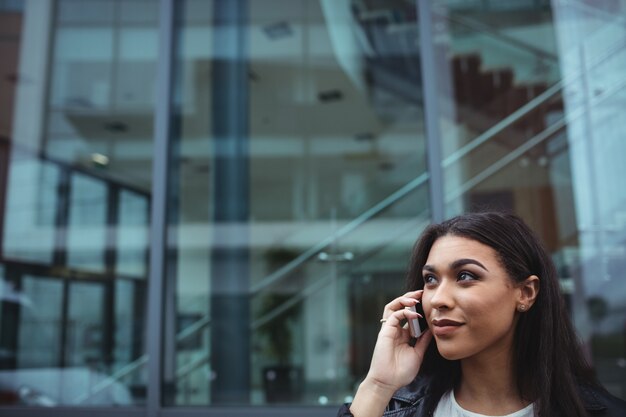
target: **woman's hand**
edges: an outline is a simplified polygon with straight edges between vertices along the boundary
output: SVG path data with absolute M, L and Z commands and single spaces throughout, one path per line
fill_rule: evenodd
M 361 384 L 350 408 L 352 413 L 357 417 L 381 416 L 391 397 L 396 390 L 410 383 L 418 373 L 427 347 L 432 338 L 431 332 L 427 329 L 413 346 L 409 345 L 410 335 L 408 328 L 401 327 L 403 320 L 416 319 L 419 315 L 405 308 L 415 306 L 421 298 L 423 290 L 407 293 L 395 299 L 386 305 L 383 314 L 383 320 L 374 351 L 369 371 L 365 379 Z
M 415 319 L 420 315 L 405 308 L 415 306 L 421 298 L 423 290 L 407 293 L 395 299 L 385 306 L 383 317 L 384 321 L 378 336 L 367 378 L 381 385 L 388 386 L 394 391 L 410 383 L 416 376 L 420 368 L 425 351 L 432 337 L 430 331 L 426 331 L 417 341 L 414 347 L 409 345 L 410 337 L 409 330 L 402 327 L 402 320 Z

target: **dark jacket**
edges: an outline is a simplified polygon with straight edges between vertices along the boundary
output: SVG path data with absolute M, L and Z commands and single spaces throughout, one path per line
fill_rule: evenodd
M 402 388 L 394 394 L 383 416 L 398 417 L 431 417 L 434 410 L 427 410 L 425 405 L 429 392 L 429 379 L 418 377 L 415 381 L 408 386 Z M 586 386 L 579 386 L 581 399 L 587 411 L 589 416 L 600 417 L 626 417 L 626 402 L 611 395 L 603 390 Z M 347 417 L 352 416 L 349 409 L 349 404 L 344 404 L 338 412 L 337 417 Z M 555 414 L 549 417 L 567 417 Z

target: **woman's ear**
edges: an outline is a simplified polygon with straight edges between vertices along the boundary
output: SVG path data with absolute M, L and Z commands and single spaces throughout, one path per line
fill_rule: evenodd
M 518 306 L 518 310 L 522 312 L 530 309 L 534 303 L 537 297 L 539 292 L 540 284 L 539 278 L 535 275 L 531 275 L 525 280 L 520 283 L 519 284 Z

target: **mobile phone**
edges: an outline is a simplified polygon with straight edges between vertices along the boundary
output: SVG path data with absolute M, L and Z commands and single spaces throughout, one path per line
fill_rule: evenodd
M 427 326 L 426 319 L 417 317 L 419 318 L 408 320 L 408 325 L 411 336 L 415 338 L 419 338 L 424 331 L 426 330 Z M 413 312 L 417 312 L 423 316 L 424 316 L 424 313 L 420 303 L 418 303 L 416 309 L 416 306 L 405 307 Z

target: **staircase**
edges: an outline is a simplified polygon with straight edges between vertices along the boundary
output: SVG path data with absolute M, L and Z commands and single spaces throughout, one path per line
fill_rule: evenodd
M 491 127 L 545 92 L 549 87 L 547 82 L 528 83 L 520 84 L 515 82 L 515 76 L 513 68 L 489 69 L 483 69 L 481 56 L 477 54 L 455 55 L 450 62 L 454 94 L 453 97 L 456 110 L 455 120 L 470 130 L 475 136 L 485 131 Z M 559 94 L 538 105 L 522 118 L 510 125 L 506 131 L 494 136 L 493 141 L 513 149 L 525 140 L 545 130 L 548 126 L 547 120 L 550 113 L 563 113 L 563 101 Z

